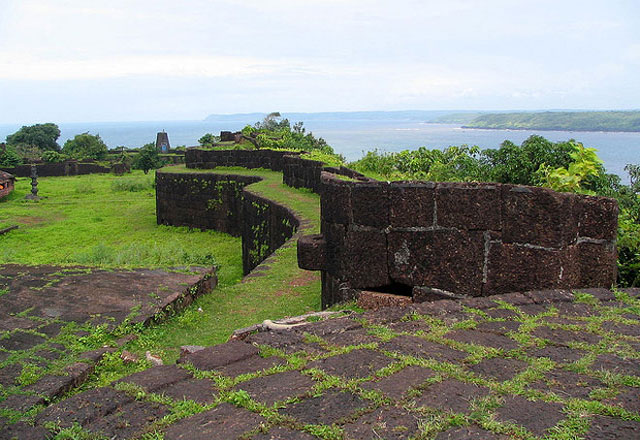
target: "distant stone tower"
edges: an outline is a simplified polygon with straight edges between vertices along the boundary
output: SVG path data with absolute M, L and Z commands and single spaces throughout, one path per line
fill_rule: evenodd
M 158 152 L 164 154 L 169 153 L 170 147 L 168 136 L 168 135 L 164 130 L 161 132 L 157 132 L 156 148 Z

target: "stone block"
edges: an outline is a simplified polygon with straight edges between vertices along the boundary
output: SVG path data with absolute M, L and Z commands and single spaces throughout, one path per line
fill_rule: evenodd
M 367 291 L 361 291 L 358 296 L 357 303 L 360 308 L 367 310 L 376 310 L 385 307 L 405 306 L 411 304 L 412 300 L 411 297 L 400 295 Z
M 417 183 L 400 183 L 390 185 L 389 189 L 390 211 L 390 223 L 392 227 L 428 227 L 433 225 L 433 218 L 435 194 L 435 184 L 431 182 Z
M 340 181 L 334 178 L 327 178 L 328 174 L 324 173 L 321 188 L 321 217 L 324 221 L 346 225 L 352 222 L 351 205 L 351 186 L 345 182 Z
M 436 189 L 437 225 L 444 227 L 451 227 L 468 230 L 499 230 L 501 226 L 501 200 L 500 187 L 496 185 L 480 183 L 439 183 Z
M 390 206 L 388 188 L 386 183 L 379 182 L 377 183 L 359 183 L 352 186 L 352 208 L 353 222 L 358 225 L 374 227 L 382 229 L 386 228 L 389 224 L 389 216 Z
M 615 240 L 617 231 L 618 221 L 618 205 L 615 199 L 602 197 L 582 196 L 577 199 L 576 204 L 577 218 L 579 223 L 578 230 L 579 237 L 587 237 L 595 239 L 610 240 Z
M 570 286 L 575 283 L 576 275 L 576 267 L 571 258 L 572 250 L 563 250 L 545 249 L 506 243 L 492 242 L 489 248 L 485 282 L 483 288 L 483 295 L 489 295 L 527 290 L 560 288 Z
M 391 231 L 388 235 L 388 261 L 390 278 L 395 282 L 413 286 L 422 286 L 445 290 L 456 294 L 471 295 L 481 295 L 481 289 L 484 245 L 482 233 L 452 230 L 434 230 L 409 232 Z
M 577 264 L 579 268 L 580 277 L 576 287 L 599 287 L 610 288 L 616 280 L 617 272 L 617 253 L 614 245 L 583 242 L 576 246 L 576 253 Z
M 526 243 L 542 247 L 557 248 L 575 243 L 578 233 L 574 207 L 577 196 L 573 194 L 559 193 L 548 189 L 519 186 L 502 185 L 502 238 L 505 243 Z
M 352 230 L 347 232 L 345 240 L 345 251 L 340 262 L 340 277 L 349 283 L 352 288 L 371 288 L 384 286 L 390 283 L 387 262 L 387 242 L 386 235 L 383 231 L 373 230 Z

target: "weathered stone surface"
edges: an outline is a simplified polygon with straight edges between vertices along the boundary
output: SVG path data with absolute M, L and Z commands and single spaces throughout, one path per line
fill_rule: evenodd
M 326 269 L 326 242 L 321 234 L 302 236 L 297 243 L 297 254 L 298 266 L 303 269 L 312 270 L 321 270 Z
M 475 399 L 487 395 L 489 391 L 487 388 L 454 380 L 444 380 L 444 381 L 431 385 L 424 390 L 421 396 L 415 400 L 417 406 L 421 406 L 430 407 L 436 409 L 464 413 L 469 413 L 471 402 Z
M 325 391 L 324 395 L 305 399 L 300 402 L 280 410 L 280 413 L 294 418 L 304 424 L 331 424 L 343 419 L 347 418 L 356 411 L 367 408 L 370 404 L 357 396 L 349 392 L 331 391 Z
M 98 433 L 109 438 L 120 438 L 125 439 L 138 437 L 142 433 L 144 428 L 151 423 L 169 414 L 169 408 L 159 403 L 135 400 L 102 417 L 93 420 L 84 428 L 90 431 Z
M 324 221 L 345 225 L 352 222 L 351 187 L 343 181 L 329 178 L 330 175 L 325 174 L 324 178 L 327 179 L 322 187 L 321 208 L 321 216 Z
M 123 392 L 115 390 L 111 388 L 100 388 L 90 390 L 71 397 L 47 408 L 36 417 L 36 422 L 40 424 L 47 422 L 57 422 L 63 427 L 68 427 L 77 423 L 81 426 L 86 426 L 94 420 L 100 419 L 131 402 L 133 398 Z
M 389 224 L 389 207 L 390 205 L 387 184 L 380 182 L 374 183 L 358 183 L 352 186 L 351 191 L 352 213 L 353 222 L 358 225 L 375 227 L 381 229 L 386 228 Z
M 387 259 L 387 236 L 383 231 L 377 230 L 349 230 L 346 234 L 341 272 L 344 280 L 349 282 L 350 286 L 354 288 L 369 288 L 373 287 L 384 286 L 390 283 L 389 274 L 389 269 Z
M 435 230 L 431 231 L 417 231 L 407 232 L 391 231 L 388 235 L 389 274 L 393 281 L 412 286 L 427 286 L 450 291 L 457 294 L 474 295 L 479 295 L 481 291 L 484 248 L 482 233 L 469 232 L 454 230 Z
M 7 338 L 0 340 L 0 348 L 7 350 L 27 350 L 37 345 L 42 343 L 46 340 L 44 337 L 25 332 L 20 331 L 16 331 L 11 333 Z
M 606 387 L 601 381 L 595 378 L 588 376 L 568 371 L 560 370 L 553 370 L 545 374 L 543 379 L 530 384 L 529 385 L 531 388 L 547 392 L 552 392 L 563 398 L 578 398 L 585 399 L 589 397 L 589 392 L 595 388 Z
M 270 429 L 268 433 L 262 433 L 251 437 L 251 440 L 315 440 L 317 437 L 312 436 L 309 434 L 303 432 L 290 430 L 291 429 L 280 427 L 275 427 Z
M 576 199 L 576 211 L 578 218 L 578 236 L 604 240 L 615 240 L 617 229 L 618 205 L 614 199 L 600 197 L 585 196 Z
M 368 382 L 362 385 L 363 388 L 376 390 L 381 392 L 387 397 L 394 399 L 400 399 L 404 397 L 409 389 L 420 385 L 430 378 L 434 376 L 434 372 L 427 368 L 415 366 L 408 366 L 398 372 L 374 382 Z
M 178 401 L 185 400 L 192 400 L 201 404 L 212 404 L 217 394 L 214 382 L 208 379 L 188 379 L 171 384 L 156 391 L 156 392 Z
M 243 434 L 258 427 L 260 423 L 264 420 L 261 416 L 241 408 L 236 407 L 227 403 L 223 403 L 215 408 L 179 421 L 171 426 L 166 430 L 164 438 L 167 440 L 226 440 L 239 437 Z
M 577 245 L 577 253 L 576 257 L 580 270 L 580 277 L 579 286 L 598 287 L 609 288 L 615 283 L 617 272 L 617 255 L 615 247 L 611 244 L 604 244 L 584 242 Z
M 46 440 L 52 438 L 53 434 L 45 428 L 37 426 L 32 426 L 22 422 L 18 422 L 18 423 L 0 428 L 0 438 L 8 440 Z
M 261 377 L 237 384 L 236 389 L 240 389 L 248 392 L 251 397 L 255 400 L 270 406 L 279 401 L 283 401 L 293 397 L 298 397 L 303 395 L 311 389 L 315 383 L 309 376 L 302 374 L 297 371 L 290 371 Z
M 439 183 L 436 190 L 437 224 L 444 227 L 452 227 L 460 229 L 477 230 L 490 230 L 497 231 L 501 229 L 501 191 L 499 185 L 482 183 Z
M 367 440 L 375 438 L 383 438 L 387 440 L 404 439 L 414 436 L 419 432 L 418 421 L 417 417 L 401 408 L 395 407 L 385 407 L 364 415 L 357 419 L 355 422 L 344 425 L 345 434 L 347 438 L 357 440 Z
M 499 334 L 504 335 L 509 332 L 516 332 L 522 324 L 517 321 L 487 321 L 481 323 L 475 327 L 475 330 L 479 331 L 496 333 Z
M 371 350 L 364 349 L 362 350 L 354 350 L 348 353 L 331 357 L 313 362 L 307 365 L 308 368 L 318 368 L 329 374 L 339 376 L 347 379 L 362 378 L 372 375 L 376 371 L 392 363 L 393 359 Z
M 548 432 L 555 425 L 565 417 L 562 411 L 562 404 L 550 402 L 534 401 L 530 401 L 519 396 L 515 396 L 506 398 L 502 407 L 496 411 L 496 417 L 499 421 L 515 423 L 524 427 L 535 435 L 541 436 Z
M 446 334 L 445 337 L 460 342 L 471 344 L 483 345 L 486 346 L 507 351 L 518 347 L 516 341 L 505 336 L 486 332 L 477 332 L 469 330 L 455 330 Z
M 435 438 L 435 440 L 507 440 L 509 437 L 503 435 L 499 435 L 472 425 L 467 427 L 455 428 L 439 433 Z
M 589 344 L 596 344 L 603 338 L 596 334 L 583 331 L 575 331 L 560 329 L 553 329 L 547 326 L 542 326 L 535 329 L 531 332 L 531 335 L 540 338 L 549 340 L 551 343 L 559 345 L 566 345 L 572 342 L 583 342 Z
M 610 399 L 607 399 L 605 403 L 613 405 L 621 406 L 626 410 L 631 412 L 640 413 L 640 390 L 635 387 L 623 387 L 622 391 L 614 397 Z
M 549 189 L 506 185 L 502 185 L 502 238 L 505 243 L 528 243 L 534 245 L 546 247 L 559 247 L 574 243 L 577 237 L 577 223 L 574 219 L 574 211 L 575 197 L 571 194 L 555 192 Z
M 573 263 L 567 250 L 547 249 L 525 246 L 518 244 L 492 242 L 489 247 L 486 284 L 485 282 L 483 293 L 488 294 L 504 293 L 518 291 L 524 286 L 536 286 L 540 288 L 554 288 L 568 286 L 575 281 Z
M 581 350 L 573 349 L 563 346 L 558 346 L 549 345 L 538 349 L 532 349 L 527 352 L 527 355 L 533 357 L 544 357 L 553 360 L 554 362 L 563 364 L 574 362 L 582 358 L 587 353 Z
M 390 225 L 393 227 L 428 227 L 434 225 L 435 184 L 431 182 L 416 182 L 414 183 L 400 183 L 390 186 L 389 190 L 390 206 Z
M 469 366 L 469 370 L 473 371 L 474 373 L 500 381 L 504 381 L 513 379 L 518 374 L 524 371 L 529 365 L 525 362 L 508 358 L 497 358 L 486 359 L 476 364 Z
M 264 358 L 257 355 L 252 356 L 221 367 L 219 369 L 223 374 L 234 377 L 239 375 L 253 373 L 268 369 L 274 366 L 284 364 L 287 362 L 281 358 L 273 356 L 273 357 Z
M 428 358 L 432 358 L 438 361 L 460 361 L 469 355 L 467 353 L 439 344 L 431 342 L 415 336 L 403 336 L 405 335 L 394 338 L 390 341 L 379 345 L 379 349 L 399 353 L 406 355 Z
M 367 310 L 377 310 L 384 307 L 403 306 L 411 304 L 412 300 L 411 297 L 386 293 L 374 292 L 363 290 L 358 296 L 357 303 L 360 308 Z
M 640 422 L 625 420 L 597 415 L 592 417 L 590 428 L 585 437 L 586 440 L 637 440 L 640 429 Z
M 181 357 L 178 362 L 183 363 L 189 362 L 197 368 L 201 370 L 215 370 L 258 354 L 258 348 L 244 342 L 236 341 L 232 340 L 224 344 L 207 348 Z
M 590 367 L 593 370 L 607 370 L 611 372 L 626 375 L 633 375 L 640 376 L 640 359 L 634 359 L 630 358 L 626 359 L 610 354 L 600 354 Z
M 175 365 L 164 365 L 150 368 L 141 372 L 135 373 L 120 380 L 119 382 L 131 383 L 140 386 L 148 392 L 155 392 L 161 389 L 178 382 L 184 381 L 191 378 L 191 374 L 186 370 Z
M 320 345 L 316 343 L 305 343 L 303 333 L 284 331 L 280 332 L 276 331 L 270 331 L 268 332 L 261 332 L 250 335 L 245 339 L 245 342 L 263 345 L 268 345 L 274 348 L 283 350 L 286 354 L 290 354 L 303 351 L 309 354 L 316 354 L 326 352 L 326 350 Z

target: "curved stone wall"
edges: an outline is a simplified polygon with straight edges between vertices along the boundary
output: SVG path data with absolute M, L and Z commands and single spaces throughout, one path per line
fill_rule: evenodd
M 557 192 L 542 188 L 487 183 L 371 182 L 366 183 L 345 181 L 323 171 L 321 197 L 322 235 L 302 237 L 298 244 L 299 263 L 302 268 L 323 271 L 323 307 L 352 298 L 362 290 L 412 293 L 417 286 L 447 295 L 480 296 L 537 289 L 592 287 L 611 287 L 616 275 L 616 258 L 617 202 L 612 199 Z
M 293 212 L 269 200 L 252 193 L 244 188 L 248 185 L 260 181 L 260 177 L 206 173 L 172 173 L 168 171 L 159 171 L 156 175 L 156 210 L 158 224 L 178 226 L 186 226 L 203 229 L 212 229 L 242 238 L 243 270 L 246 275 L 261 262 L 294 235 L 300 223 Z

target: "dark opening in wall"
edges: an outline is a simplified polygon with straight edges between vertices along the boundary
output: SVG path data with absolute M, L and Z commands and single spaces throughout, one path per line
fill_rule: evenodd
M 394 283 L 374 288 L 367 288 L 361 290 L 366 290 L 372 292 L 383 293 L 411 297 L 413 296 L 413 287 L 405 284 L 399 283 Z

